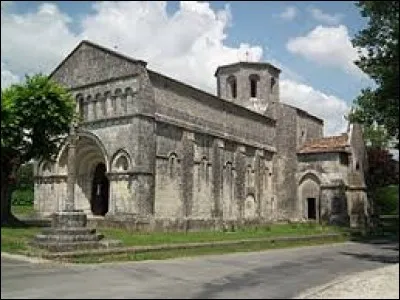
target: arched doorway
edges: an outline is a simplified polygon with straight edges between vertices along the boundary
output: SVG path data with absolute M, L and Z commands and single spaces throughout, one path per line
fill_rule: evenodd
M 104 216 L 108 212 L 109 206 L 109 181 L 106 175 L 106 167 L 104 163 L 100 163 L 96 165 L 93 177 L 92 184 L 91 201 L 90 199 L 91 208 L 93 215 L 99 215 Z
M 109 192 L 110 188 L 108 180 L 105 174 L 109 170 L 105 167 L 109 165 L 104 147 L 99 139 L 94 135 L 88 132 L 80 132 L 78 141 L 76 147 L 76 172 L 75 195 L 75 208 L 83 210 L 89 215 L 104 215 L 108 212 L 109 206 Z M 58 164 L 57 171 L 59 175 L 67 175 L 68 170 L 67 166 L 68 158 L 68 144 L 61 151 L 58 158 Z M 66 192 L 66 186 L 64 183 L 64 189 L 58 193 L 59 203 L 60 209 L 62 209 L 61 205 L 63 204 Z
M 300 210 L 303 216 L 307 220 L 314 220 L 319 222 L 320 218 L 320 186 L 318 178 L 313 174 L 309 173 L 303 177 L 300 183 L 299 188 Z

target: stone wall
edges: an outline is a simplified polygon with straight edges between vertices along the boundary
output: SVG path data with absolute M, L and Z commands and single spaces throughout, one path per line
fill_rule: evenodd
M 243 62 L 229 66 L 221 67 L 216 75 L 217 77 L 217 95 L 222 98 L 253 110 L 255 102 L 259 108 L 254 110 L 264 111 L 271 102 L 279 102 L 279 70 L 272 66 L 267 64 L 255 64 Z M 251 88 L 250 79 L 254 77 L 257 82 L 256 97 L 258 99 L 252 99 L 251 94 Z M 235 99 L 231 92 L 230 81 L 231 78 L 236 79 L 237 95 Z
M 110 190 L 109 213 L 114 214 L 151 215 L 154 209 L 155 126 L 154 119 L 154 95 L 147 74 L 145 62 L 133 60 L 98 46 L 93 47 L 90 43 L 82 42 L 50 76 L 70 89 L 77 102 L 77 111 L 81 114 L 80 138 L 83 142 L 77 147 L 79 163 L 82 173 L 78 173 L 78 181 L 75 188 L 76 196 L 76 208 L 83 209 L 90 215 L 90 194 L 94 168 L 99 162 L 106 165 L 107 176 L 110 182 Z M 57 209 L 48 204 L 41 195 L 46 193 L 47 187 L 43 185 L 37 185 L 35 190 L 38 207 L 43 207 L 44 212 Z M 56 175 L 66 174 L 66 164 L 61 161 L 65 148 L 60 151 L 58 163 L 53 171 Z M 56 199 L 55 203 L 60 203 L 65 191 L 65 185 L 57 187 Z
M 347 215 L 348 200 L 345 192 L 347 188 L 348 160 L 348 153 L 332 152 L 333 153 L 328 152 L 326 153 L 317 153 L 303 154 L 299 155 L 297 177 L 300 180 L 306 176 L 312 176 L 317 179 L 320 191 L 318 196 L 319 202 L 319 210 L 318 215 L 323 222 L 335 222 L 338 224 L 346 224 L 348 213 Z M 305 201 L 300 195 L 300 201 Z
M 273 201 L 276 203 L 277 209 L 277 219 L 288 219 L 298 217 L 297 204 L 297 184 L 295 176 L 297 169 L 297 157 L 296 153 L 297 147 L 296 139 L 297 135 L 297 114 L 296 109 L 283 105 L 279 105 L 277 109 L 276 144 L 277 152 L 274 158 L 275 181 L 274 181 L 276 196 Z
M 85 42 L 80 43 L 51 74 L 50 77 L 68 88 L 73 88 L 85 86 L 93 84 L 105 83 L 123 77 L 129 77 L 143 72 L 147 63 L 141 61 L 133 60 L 115 52 L 109 50 L 97 45 L 93 47 L 92 43 Z
M 277 219 L 298 219 L 304 217 L 303 209 L 298 199 L 298 179 L 296 175 L 299 169 L 298 162 L 297 149 L 307 140 L 315 138 L 322 137 L 323 133 L 323 122 L 319 119 L 299 109 L 283 103 L 276 103 L 276 117 L 277 121 L 276 130 L 276 138 L 275 143 L 277 151 L 274 160 L 274 168 L 276 171 L 275 184 L 277 207 Z M 300 169 L 302 168 L 300 163 Z
M 273 151 L 273 145 L 275 134 L 274 126 L 275 121 L 258 113 L 254 112 L 243 107 L 220 99 L 212 95 L 196 89 L 154 72 L 149 72 L 150 79 L 154 87 L 157 120 L 167 123 L 182 127 L 194 132 L 201 132 L 210 135 L 226 139 L 230 139 L 236 142 Z
M 188 218 L 202 220 L 220 218 L 225 220 L 272 218 L 269 198 L 272 193 L 272 153 L 267 152 L 210 136 L 205 134 L 192 133 L 178 127 L 159 122 L 157 126 L 157 157 L 155 199 L 155 217 L 176 219 L 181 218 Z
M 66 176 L 48 176 L 41 176 L 39 177 L 35 176 L 34 183 L 34 209 L 42 215 L 47 216 L 53 212 L 62 209 L 64 202 L 66 198 Z
M 297 147 L 300 148 L 306 141 L 317 138 L 323 137 L 323 124 L 321 120 L 297 108 L 297 126 L 296 130 L 297 134 Z
M 351 151 L 350 164 L 348 176 L 348 183 L 349 187 L 346 192 L 348 200 L 348 206 L 350 217 L 350 225 L 353 227 L 364 227 L 369 221 L 369 216 L 371 215 L 372 211 L 371 199 L 368 199 L 366 190 L 365 173 L 368 169 L 368 163 L 361 125 L 359 124 L 352 124 L 350 128 L 350 145 Z
M 237 220 L 244 218 L 251 219 L 265 217 L 272 218 L 270 199 L 272 194 L 272 155 L 274 135 L 274 121 L 262 115 L 204 93 L 156 73 L 150 72 L 150 78 L 154 86 L 157 127 L 157 150 L 155 200 L 155 217 L 160 218 L 191 218 L 202 220 L 217 218 Z
M 349 155 L 346 153 L 330 152 L 332 153 L 318 153 L 302 154 L 298 156 L 298 174 L 302 174 L 306 172 L 313 171 L 317 172 L 329 181 L 338 179 L 343 180 L 344 183 L 347 184 L 348 165 L 346 163 L 348 160 L 344 158 Z

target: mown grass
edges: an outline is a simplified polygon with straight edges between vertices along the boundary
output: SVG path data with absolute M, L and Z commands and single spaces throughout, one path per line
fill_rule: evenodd
M 34 214 L 35 212 L 33 205 L 12 205 L 11 207 L 11 211 L 14 215 L 21 216 L 28 216 Z
M 32 240 L 36 234 L 40 232 L 41 228 L 36 227 L 20 228 L 15 228 L 1 227 L 1 252 L 19 253 L 23 253 L 29 249 L 28 242 Z
M 294 223 L 292 224 L 278 224 L 240 228 L 232 232 L 215 231 L 183 232 L 165 232 L 143 233 L 134 232 L 134 233 L 121 229 L 99 229 L 99 231 L 107 237 L 120 240 L 127 246 L 152 245 L 163 244 L 204 242 L 237 240 L 244 239 L 283 236 L 291 236 L 295 235 L 302 236 L 306 235 L 330 233 L 334 232 L 338 232 L 342 229 L 330 226 L 324 226 L 313 223 Z
M 98 256 L 83 255 L 81 256 L 68 259 L 65 261 L 76 263 L 99 263 L 117 261 L 131 261 L 154 260 L 160 260 L 181 257 L 191 257 L 203 255 L 224 254 L 228 253 L 261 251 L 271 249 L 306 246 L 325 244 L 328 244 L 347 241 L 347 238 L 343 235 L 327 238 L 307 241 L 278 241 L 272 242 L 268 241 L 258 242 L 251 242 L 233 245 L 220 245 L 197 248 L 160 250 L 138 253 L 132 253 L 110 254 Z
M 248 227 L 239 229 L 233 232 L 212 231 L 190 232 L 157 232 L 149 233 L 131 232 L 121 229 L 112 229 L 100 228 L 98 232 L 104 234 L 106 239 L 116 239 L 121 241 L 124 246 L 137 246 L 199 242 L 228 241 L 257 238 L 263 238 L 283 236 L 303 236 L 327 233 L 339 232 L 342 230 L 336 227 L 317 225 L 319 224 L 276 224 L 268 226 Z M 38 251 L 29 246 L 29 242 L 43 229 L 38 227 L 16 228 L 1 227 L 1 251 L 14 253 L 25 254 L 28 252 L 34 253 Z M 195 255 L 210 251 L 213 253 L 239 251 L 247 249 L 257 249 L 257 244 L 264 245 L 258 242 L 249 248 L 243 245 L 223 246 L 214 247 L 210 250 L 205 249 L 167 250 L 153 254 L 149 253 L 144 254 L 140 254 L 136 259 L 140 258 L 140 255 L 144 255 L 144 257 L 170 257 L 174 257 L 180 253 L 186 253 Z M 306 244 L 312 244 L 316 241 L 311 241 Z

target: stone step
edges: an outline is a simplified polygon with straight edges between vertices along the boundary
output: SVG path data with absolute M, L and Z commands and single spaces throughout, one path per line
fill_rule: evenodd
M 44 249 L 50 252 L 63 252 L 81 250 L 94 249 L 105 248 L 104 244 L 103 246 L 99 241 L 89 241 L 69 242 L 65 242 L 43 241 L 36 241 L 36 240 L 31 243 L 32 246 L 39 248 Z
M 95 234 L 97 229 L 93 228 L 80 227 L 74 228 L 53 228 L 49 227 L 51 228 L 45 228 L 42 230 L 42 234 L 53 234 L 70 235 L 74 235 L 78 234 L 80 235 L 91 234 Z
M 41 242 L 51 241 L 58 242 L 70 242 L 89 241 L 97 241 L 101 240 L 104 236 L 100 234 L 37 234 L 35 238 L 36 241 Z
M 103 239 L 102 240 L 98 242 L 100 243 L 106 248 L 111 248 L 122 247 L 123 245 L 121 241 L 119 240 Z

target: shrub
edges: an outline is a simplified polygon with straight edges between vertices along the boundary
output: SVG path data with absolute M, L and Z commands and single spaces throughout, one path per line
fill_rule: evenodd
M 34 194 L 33 189 L 18 189 L 14 191 L 11 197 L 11 204 L 14 206 L 33 206 L 34 198 Z
M 399 198 L 398 194 L 399 192 L 399 186 L 397 185 L 390 185 L 392 186 L 388 186 L 380 188 L 375 191 L 375 203 L 378 215 L 379 214 L 389 215 L 394 214 L 398 214 Z

